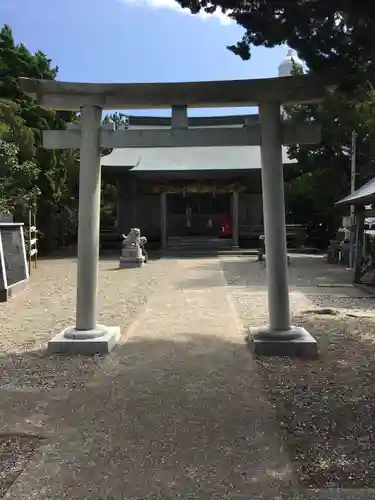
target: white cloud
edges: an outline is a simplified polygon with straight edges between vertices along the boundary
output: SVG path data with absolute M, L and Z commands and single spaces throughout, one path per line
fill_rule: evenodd
M 174 0 L 119 0 L 121 3 L 134 6 L 135 7 L 149 7 L 155 9 L 167 9 L 175 11 L 180 13 L 187 14 L 191 14 L 190 9 L 184 9 Z M 202 10 L 197 16 L 203 19 L 214 18 L 212 17 L 219 19 L 222 24 L 226 25 L 232 22 L 231 19 L 220 10 L 219 9 L 213 14 L 208 14 Z

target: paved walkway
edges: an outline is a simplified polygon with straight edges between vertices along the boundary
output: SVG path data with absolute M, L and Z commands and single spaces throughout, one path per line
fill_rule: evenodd
M 170 270 L 169 278 L 161 282 L 153 295 L 127 331 L 121 343 L 96 374 L 91 376 L 84 387 L 17 395 L 11 392 L 8 406 L 17 405 L 17 415 L 23 414 L 29 430 L 46 436 L 45 442 L 6 496 L 8 500 L 39 500 L 86 499 L 95 500 L 156 499 L 213 500 L 286 499 L 299 498 L 290 462 L 279 437 L 273 409 L 265 396 L 256 366 L 245 345 L 243 328 L 233 304 L 219 259 L 188 259 L 165 261 Z
M 170 261 L 170 278 L 162 283 L 127 332 L 127 341 L 122 343 L 100 372 L 92 377 L 84 389 L 36 395 L 24 401 L 24 412 L 32 419 L 32 400 L 49 415 L 43 421 L 46 442 L 7 495 L 8 500 L 81 499 L 223 499 L 276 498 L 275 491 L 284 490 L 292 478 L 290 465 L 275 430 L 273 411 L 265 397 L 252 360 L 244 344 L 242 327 L 226 289 L 226 282 L 217 259 Z

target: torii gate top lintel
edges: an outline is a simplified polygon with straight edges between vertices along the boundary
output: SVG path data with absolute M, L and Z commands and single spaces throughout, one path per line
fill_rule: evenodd
M 35 98 L 40 106 L 50 109 L 78 111 L 84 105 L 95 105 L 107 110 L 128 109 L 167 109 L 173 106 L 186 106 L 192 108 L 235 107 L 256 106 L 260 103 L 275 101 L 282 105 L 317 102 L 321 101 L 329 90 L 335 88 L 334 80 L 331 75 L 313 74 L 271 78 L 222 81 L 213 81 L 170 83 L 88 83 L 66 82 L 50 80 L 20 79 L 21 89 Z

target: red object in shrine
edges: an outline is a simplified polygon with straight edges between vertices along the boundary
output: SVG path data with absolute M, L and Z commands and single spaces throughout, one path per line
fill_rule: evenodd
M 220 225 L 221 223 L 221 235 L 224 236 L 231 236 L 232 234 L 232 219 L 230 215 L 223 215 L 221 218 Z

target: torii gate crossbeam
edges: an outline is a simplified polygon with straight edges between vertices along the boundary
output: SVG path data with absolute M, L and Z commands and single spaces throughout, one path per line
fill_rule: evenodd
M 76 325 L 66 329 L 49 342 L 48 347 L 51 352 L 86 353 L 109 352 L 121 336 L 119 328 L 98 325 L 96 308 L 98 284 L 100 200 L 100 147 L 150 147 L 261 145 L 263 205 L 267 261 L 269 325 L 250 329 L 249 341 L 256 355 L 275 355 L 317 357 L 317 342 L 305 329 L 291 326 L 289 303 L 282 152 L 281 144 L 316 143 L 320 141 L 320 130 L 317 124 L 290 124 L 280 121 L 281 105 L 318 102 L 335 86 L 328 75 L 298 75 L 278 78 L 234 81 L 148 84 L 89 84 L 21 79 L 21 89 L 35 97 L 39 105 L 48 109 L 81 111 L 80 128 L 73 127 L 65 131 L 44 131 L 44 146 L 48 148 L 80 148 L 80 172 Z M 259 105 L 260 122 L 241 129 L 218 128 L 188 129 L 187 111 L 188 107 L 247 106 Z M 102 109 L 151 109 L 172 108 L 171 128 L 164 130 L 135 130 L 113 131 L 101 126 Z

